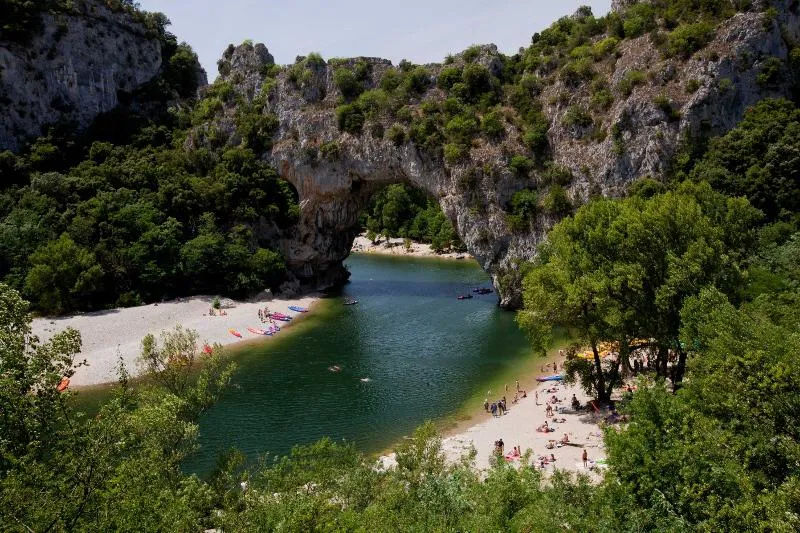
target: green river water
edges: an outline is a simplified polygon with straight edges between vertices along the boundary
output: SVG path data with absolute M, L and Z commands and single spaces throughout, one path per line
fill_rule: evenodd
M 468 405 L 477 412 L 487 389 L 494 387 L 499 398 L 503 382 L 510 384 L 523 367 L 535 364 L 526 340 L 514 322 L 514 314 L 497 309 L 495 294 L 459 301 L 455 297 L 478 285 L 489 286 L 487 275 L 473 262 L 396 258 L 356 255 L 346 261 L 353 277 L 340 296 L 324 299 L 304 320 L 282 336 L 261 344 L 244 347 L 235 356 L 239 369 L 223 399 L 200 419 L 200 452 L 186 463 L 186 471 L 207 472 L 213 467 L 217 454 L 235 446 L 253 460 L 264 454 L 286 454 L 294 444 L 309 444 L 325 436 L 352 441 L 365 452 L 377 452 L 391 446 L 427 419 L 453 418 Z M 360 300 L 358 305 L 342 306 L 344 296 Z M 341 373 L 329 372 L 330 365 L 340 365 Z

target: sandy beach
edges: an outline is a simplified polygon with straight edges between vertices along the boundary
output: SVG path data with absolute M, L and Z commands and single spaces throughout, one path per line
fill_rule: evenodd
M 473 258 L 467 253 L 436 253 L 429 244 L 414 242 L 411 243 L 411 247 L 407 249 L 402 238 L 381 239 L 377 244 L 368 239 L 365 234 L 361 233 L 354 241 L 351 252 L 356 253 L 362 253 L 412 257 L 431 257 L 466 260 Z
M 247 327 L 260 328 L 262 325 L 258 317 L 258 310 L 268 306 L 271 311 L 279 312 L 292 316 L 300 314 L 287 309 L 291 306 L 310 308 L 321 296 L 314 294 L 291 299 L 272 298 L 241 302 L 231 302 L 230 306 L 224 308 L 225 316 L 208 316 L 213 300 L 212 296 L 198 296 L 142 306 L 58 317 L 34 318 L 32 326 L 33 333 L 45 341 L 58 332 L 70 327 L 77 329 L 82 336 L 82 351 L 76 358 L 76 362 L 85 359 L 88 364 L 79 368 L 71 379 L 71 386 L 90 386 L 115 381 L 117 377 L 117 366 L 120 355 L 133 376 L 139 374 L 136 359 L 140 355 L 142 338 L 151 333 L 157 336 L 163 331 L 172 329 L 177 325 L 197 331 L 201 343 L 228 345 L 249 340 L 265 340 L 271 338 L 247 332 Z M 230 334 L 228 329 L 234 329 L 241 333 L 242 339 Z M 291 323 L 279 322 L 282 328 Z
M 602 434 L 597 422 L 601 419 L 585 412 L 571 413 L 571 401 L 573 393 L 584 406 L 590 399 L 577 385 L 568 386 L 560 382 L 537 382 L 533 377 L 520 382 L 520 389 L 527 391 L 527 397 L 519 399 L 517 403 L 512 403 L 516 385 L 511 383 L 507 391 L 493 391 L 487 397 L 491 403 L 506 395 L 509 410 L 502 417 L 480 412 L 482 421 L 464 429 L 458 429 L 443 438 L 443 450 L 448 461 L 456 463 L 474 446 L 476 451 L 475 466 L 482 471 L 489 468 L 495 441 L 502 439 L 504 443 L 504 453 L 508 454 L 518 445 L 524 453 L 531 449 L 531 463 L 539 467 L 539 456 L 546 456 L 548 461 L 543 470 L 547 474 L 557 469 L 583 473 L 597 480 L 605 457 Z M 378 459 L 386 467 L 392 467 L 395 463 L 393 452 Z M 553 404 L 553 416 L 546 416 L 547 403 L 554 397 L 561 401 Z M 546 421 L 556 431 L 545 433 L 536 430 Z M 588 456 L 587 467 L 583 466 L 582 453 L 585 448 Z M 570 445 L 559 444 L 564 435 L 568 436 Z M 555 457 L 556 461 L 549 461 L 551 454 Z M 512 462 L 518 465 L 518 459 Z

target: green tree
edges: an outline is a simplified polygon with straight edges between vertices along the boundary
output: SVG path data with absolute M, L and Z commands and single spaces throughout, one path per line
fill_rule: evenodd
M 618 381 L 621 364 L 631 365 L 628 356 L 634 339 L 651 339 L 658 352 L 656 368 L 659 375 L 671 377 L 675 385 L 681 382 L 685 371 L 687 352 L 679 338 L 683 302 L 706 287 L 717 287 L 731 294 L 736 293 L 742 274 L 742 264 L 751 250 L 757 213 L 745 202 L 715 195 L 706 184 L 697 188 L 687 187 L 645 199 L 636 196 L 625 200 L 598 200 L 583 207 L 574 215 L 555 226 L 524 284 L 525 307 L 518 318 L 538 349 L 547 346 L 553 326 L 575 329 L 580 341 L 589 344 L 594 354 L 594 365 L 587 365 L 578 358 L 568 362 L 567 369 L 605 401 Z M 596 348 L 600 341 L 617 342 L 620 357 L 604 365 Z M 673 365 L 668 371 L 669 353 L 677 354 Z
M 32 254 L 30 259 L 32 266 L 25 280 L 25 292 L 36 298 L 37 307 L 47 312 L 58 313 L 77 308 L 81 299 L 94 292 L 103 274 L 101 267 L 96 264 L 93 254 L 78 245 L 64 233 L 57 241 L 52 241 Z

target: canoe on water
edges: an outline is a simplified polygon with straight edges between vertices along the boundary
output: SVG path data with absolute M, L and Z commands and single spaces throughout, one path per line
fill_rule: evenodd
M 308 309 L 302 307 L 296 306 L 289 306 L 288 309 L 289 309 L 296 312 L 305 313 L 309 311 Z
M 239 338 L 242 338 L 242 334 L 236 330 L 234 329 L 228 329 L 229 333 Z
M 559 374 L 555 374 L 557 375 L 544 376 L 540 376 L 535 379 L 540 382 L 553 381 L 559 381 L 563 379 L 563 375 Z

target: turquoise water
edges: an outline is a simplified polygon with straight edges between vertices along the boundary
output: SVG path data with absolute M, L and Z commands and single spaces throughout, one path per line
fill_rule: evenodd
M 286 454 L 294 444 L 309 444 L 324 436 L 352 441 L 365 452 L 376 452 L 392 445 L 426 420 L 454 414 L 469 398 L 485 393 L 484 387 L 532 358 L 526 340 L 514 322 L 514 314 L 498 310 L 494 293 L 459 302 L 455 297 L 478 285 L 489 286 L 488 276 L 473 262 L 393 258 L 358 255 L 347 260 L 352 277 L 339 296 L 324 300 L 292 334 L 244 350 L 235 357 L 239 367 L 231 387 L 222 400 L 200 419 L 201 452 L 186 464 L 187 471 L 208 472 L 219 453 L 235 446 L 253 460 L 264 454 Z M 358 306 L 342 306 L 344 296 L 358 299 Z M 329 372 L 330 365 L 340 365 L 341 373 Z

